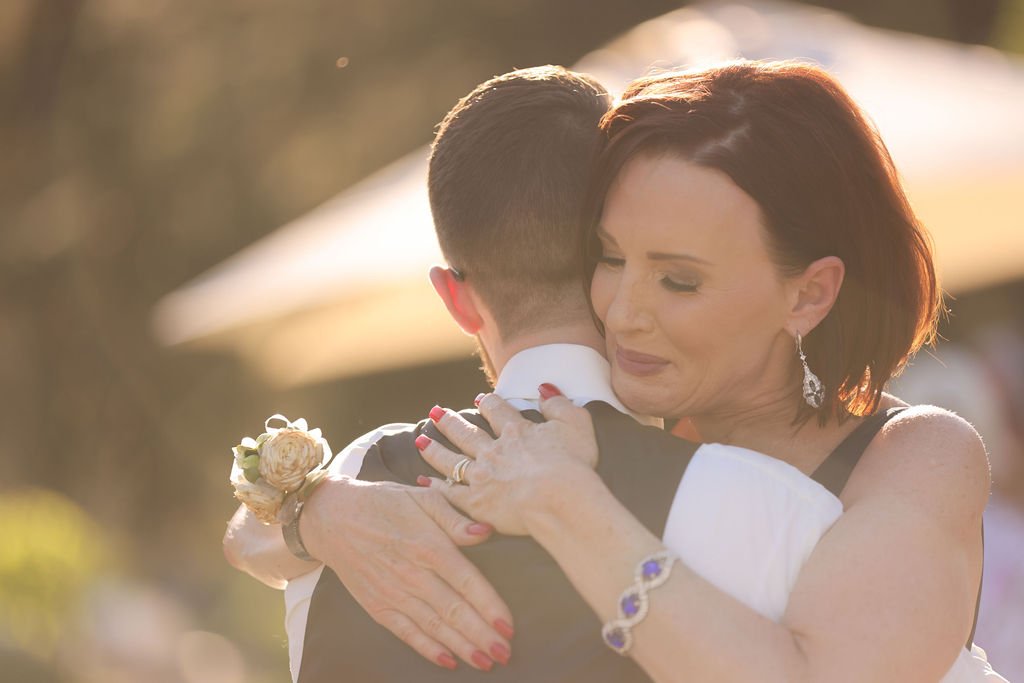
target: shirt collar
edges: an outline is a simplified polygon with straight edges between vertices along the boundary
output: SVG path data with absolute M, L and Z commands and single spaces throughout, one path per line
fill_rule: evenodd
M 520 409 L 535 408 L 539 402 L 538 386 L 545 382 L 553 384 L 578 406 L 594 401 L 601 401 L 633 417 L 643 424 L 663 427 L 662 419 L 638 415 L 627 409 L 615 395 L 611 386 L 611 370 L 608 361 L 593 348 L 577 344 L 547 344 L 526 349 L 514 355 L 505 365 L 495 386 L 494 392 Z

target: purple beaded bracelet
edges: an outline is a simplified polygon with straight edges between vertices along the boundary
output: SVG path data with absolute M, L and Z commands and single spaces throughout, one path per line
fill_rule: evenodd
M 669 551 L 662 551 L 644 558 L 637 566 L 634 576 L 634 583 L 621 594 L 618 603 L 618 618 L 608 622 L 602 627 L 602 637 L 606 645 L 621 655 L 625 655 L 633 645 L 632 628 L 646 617 L 649 607 L 648 591 L 658 587 L 668 580 L 673 565 L 678 558 Z

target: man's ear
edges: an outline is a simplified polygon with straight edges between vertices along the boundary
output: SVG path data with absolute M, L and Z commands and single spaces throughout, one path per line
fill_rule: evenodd
M 453 319 L 463 331 L 470 335 L 476 335 L 484 323 L 474 298 L 466 283 L 457 279 L 450 269 L 435 266 L 430 269 L 429 274 L 431 283 Z
M 845 276 L 845 266 L 842 260 L 835 256 L 827 256 L 812 262 L 803 273 L 793 279 L 791 306 L 786 327 L 794 337 L 798 333 L 805 337 L 824 319 L 831 310 L 837 298 Z

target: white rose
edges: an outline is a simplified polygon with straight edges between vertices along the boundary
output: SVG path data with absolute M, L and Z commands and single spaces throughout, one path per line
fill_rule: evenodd
M 302 485 L 308 473 L 323 464 L 325 451 L 322 441 L 309 432 L 287 428 L 271 432 L 271 436 L 260 445 L 259 471 L 262 479 L 271 486 L 288 492 L 296 490 Z
M 232 471 L 231 482 L 235 491 L 235 498 L 245 505 L 262 522 L 266 524 L 272 524 L 277 522 L 277 516 L 285 496 L 284 492 L 275 488 L 262 479 L 252 482 L 248 481 L 240 468 L 236 465 Z

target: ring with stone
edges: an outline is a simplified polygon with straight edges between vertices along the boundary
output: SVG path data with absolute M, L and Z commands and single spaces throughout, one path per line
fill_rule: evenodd
M 450 476 L 445 480 L 449 484 L 465 484 L 465 472 L 468 465 L 472 462 L 471 458 L 465 457 L 457 462 L 453 468 Z

